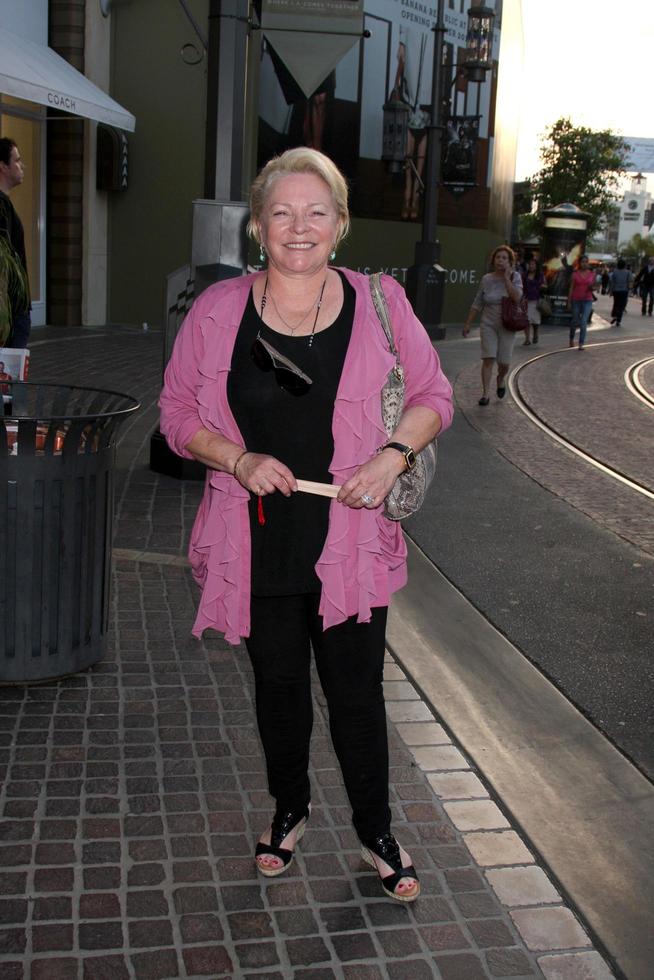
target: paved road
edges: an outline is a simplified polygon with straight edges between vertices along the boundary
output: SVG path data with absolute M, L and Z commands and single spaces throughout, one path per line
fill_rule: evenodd
M 447 374 L 454 383 L 459 410 L 452 428 L 442 439 L 437 490 L 418 516 L 407 523 L 408 533 L 449 579 L 615 743 L 651 778 L 654 774 L 652 599 L 654 595 L 654 525 L 652 504 L 593 469 L 534 428 L 507 397 L 502 403 L 493 398 L 487 409 L 478 407 L 478 343 L 453 337 L 441 344 L 439 351 Z M 652 482 L 652 411 L 622 392 L 624 363 L 654 352 L 654 321 L 630 313 L 619 332 L 597 318 L 585 351 L 567 350 L 567 335 L 562 328 L 544 328 L 538 348 L 517 346 L 514 364 L 563 347 L 563 354 L 538 360 L 528 371 L 525 387 L 544 415 L 602 454 Z M 634 345 L 593 349 L 594 343 L 645 338 Z M 602 297 L 598 305 L 606 314 L 608 301 Z

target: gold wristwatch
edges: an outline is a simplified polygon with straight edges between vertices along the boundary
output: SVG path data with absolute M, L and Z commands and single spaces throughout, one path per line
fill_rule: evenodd
M 399 452 L 403 455 L 405 462 L 407 471 L 412 470 L 416 463 L 416 455 L 412 447 L 396 442 L 388 442 L 380 448 L 380 452 L 386 449 L 391 448 Z

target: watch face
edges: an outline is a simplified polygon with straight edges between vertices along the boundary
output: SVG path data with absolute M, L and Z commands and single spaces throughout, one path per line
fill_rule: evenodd
M 415 466 L 416 462 L 416 456 L 414 450 L 411 448 L 409 448 L 405 455 L 406 460 L 408 469 L 411 470 Z

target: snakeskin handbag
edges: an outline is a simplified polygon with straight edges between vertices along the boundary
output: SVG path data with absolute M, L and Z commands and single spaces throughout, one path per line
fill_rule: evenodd
M 416 454 L 416 464 L 412 469 L 400 474 L 385 501 L 384 515 L 391 520 L 398 521 L 410 516 L 422 506 L 428 489 L 435 475 L 437 458 L 437 440 L 433 439 L 420 453 Z M 405 386 L 404 371 L 395 342 L 387 304 L 381 283 L 381 277 L 379 272 L 368 276 L 373 303 L 388 343 L 390 351 L 395 358 L 396 363 L 390 372 L 381 392 L 382 419 L 388 436 L 392 435 L 400 420 L 403 408 Z

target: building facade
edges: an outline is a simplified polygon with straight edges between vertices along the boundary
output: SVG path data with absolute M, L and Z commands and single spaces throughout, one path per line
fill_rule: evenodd
M 18 144 L 25 166 L 24 182 L 11 195 L 25 228 L 32 303 L 32 324 L 99 324 L 107 322 L 108 249 L 108 190 L 97 190 L 96 159 L 99 123 L 110 127 L 115 134 L 134 127 L 134 118 L 106 94 L 109 86 L 110 25 L 106 1 L 71 0 L 0 0 L 0 135 L 11 137 Z
M 210 0 L 24 0 L 0 0 L 0 25 L 50 47 L 136 119 L 136 132 L 127 134 L 128 179 L 114 190 L 97 189 L 98 122 L 60 111 L 66 104 L 43 106 L 0 94 L 0 129 L 17 140 L 28 163 L 28 178 L 15 199 L 27 229 L 36 323 L 161 323 L 166 275 L 190 261 L 193 200 L 206 197 L 208 52 Z M 346 173 L 352 190 L 352 231 L 336 261 L 364 270 L 384 269 L 403 283 L 421 232 L 422 193 L 407 195 L 407 178 L 424 165 L 424 145 L 414 139 L 410 169 L 392 175 L 381 158 L 383 105 L 400 83 L 413 109 L 429 110 L 435 4 L 408 0 L 363 0 L 364 27 L 370 36 L 359 38 L 321 84 L 326 105 L 320 147 L 333 154 Z M 510 240 L 518 117 L 513 95 L 522 78 L 521 0 L 488 0 L 496 11 L 492 44 L 493 68 L 481 84 L 466 81 L 458 69 L 464 59 L 466 15 L 471 0 L 445 0 L 445 85 L 450 105 L 437 228 L 446 272 L 444 323 L 461 322 L 496 243 Z M 280 82 L 280 72 L 261 30 L 250 30 L 246 53 L 247 76 L 241 193 L 243 199 L 260 162 L 287 145 L 316 141 L 316 97 L 298 97 Z M 259 2 L 252 7 L 253 22 L 262 8 Z M 317 33 L 307 43 L 320 46 Z
M 641 173 L 631 178 L 631 185 L 619 203 L 618 251 L 625 247 L 635 235 L 646 236 L 650 234 L 650 228 L 654 223 L 652 219 L 652 208 L 653 200 L 652 196 L 647 190 L 647 182 Z

